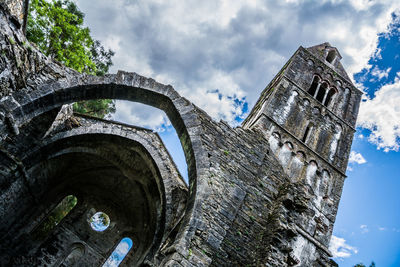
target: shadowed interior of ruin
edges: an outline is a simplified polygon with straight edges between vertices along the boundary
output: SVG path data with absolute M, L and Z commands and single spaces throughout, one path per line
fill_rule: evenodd
M 157 184 L 160 177 L 152 163 L 140 154 L 144 152 L 140 145 L 116 137 L 99 135 L 83 135 L 76 137 L 69 138 L 50 144 L 28 157 L 27 161 L 31 163 L 27 170 L 30 177 L 35 177 L 30 187 L 35 200 L 39 203 L 32 202 L 24 207 L 25 218 L 14 226 L 13 234 L 19 236 L 11 246 L 16 249 L 16 254 L 27 254 L 48 264 L 60 263 L 71 252 L 65 244 L 85 242 L 86 253 L 92 263 L 96 262 L 100 264 L 105 261 L 121 238 L 128 236 L 134 241 L 133 253 L 129 253 L 125 263 L 143 261 L 144 255 L 152 254 L 159 245 L 164 228 L 163 215 L 164 211 L 163 202 Z M 44 233 L 39 237 L 35 236 L 35 231 L 53 208 L 67 195 L 73 195 L 77 197 L 78 203 L 57 226 L 57 230 Z M 92 215 L 99 211 L 105 212 L 110 218 L 110 226 L 104 232 L 97 232 L 91 229 L 89 221 Z

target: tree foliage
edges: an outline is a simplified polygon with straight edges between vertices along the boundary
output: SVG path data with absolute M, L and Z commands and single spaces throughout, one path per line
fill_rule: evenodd
M 74 69 L 79 72 L 94 75 L 103 75 L 108 72 L 109 68 L 112 64 L 111 58 L 115 53 L 111 50 L 106 50 L 99 41 L 95 40 L 91 37 L 89 28 L 84 27 L 84 13 L 80 11 L 75 3 L 71 0 L 31 0 L 27 28 L 27 39 L 37 45 L 44 54 L 53 58 L 62 63 L 66 66 Z M 106 115 L 115 111 L 115 105 L 114 101 L 107 99 L 102 100 L 95 100 L 80 102 L 74 104 L 74 110 L 80 112 L 103 118 Z
M 32 233 L 33 238 L 36 239 L 41 239 L 45 238 L 52 229 L 61 222 L 62 219 L 76 206 L 77 202 L 77 198 L 73 195 L 69 195 L 64 198 L 48 215 L 42 222 Z

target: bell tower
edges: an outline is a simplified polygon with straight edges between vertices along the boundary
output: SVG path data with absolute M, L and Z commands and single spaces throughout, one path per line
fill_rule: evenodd
M 328 248 L 341 194 L 352 141 L 355 130 L 355 125 L 362 92 L 354 86 L 344 69 L 340 61 L 342 57 L 337 49 L 328 43 L 318 45 L 307 48 L 300 47 L 263 91 L 259 99 L 242 126 L 247 129 L 257 129 L 268 139 L 272 150 L 293 183 L 303 184 L 310 194 L 310 200 L 313 212 L 296 222 L 296 226 L 304 233 L 294 242 L 294 258 L 306 265 L 312 263 L 306 259 L 307 243 L 320 248 L 329 254 Z

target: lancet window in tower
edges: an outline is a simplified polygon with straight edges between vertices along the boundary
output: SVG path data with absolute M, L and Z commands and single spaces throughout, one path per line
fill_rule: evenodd
M 330 103 L 333 98 L 333 97 L 336 93 L 336 90 L 333 88 L 331 88 L 328 93 L 324 102 L 324 105 L 328 107 Z
M 334 60 L 336 56 L 336 54 L 334 50 L 330 50 L 332 51 L 329 51 L 327 56 L 326 59 L 327 62 L 332 63 Z
M 318 76 L 314 76 L 313 81 L 308 91 L 309 94 L 313 96 L 314 96 L 318 87 L 319 83 L 320 80 Z
M 317 92 L 315 97 L 319 102 L 323 103 L 324 97 L 328 88 L 328 84 L 325 82 L 323 82 L 320 86 L 318 92 Z
M 302 140 L 303 143 L 307 143 L 305 142 L 307 141 L 312 129 L 312 125 L 310 124 L 308 124 L 305 131 L 304 130 L 304 134 Z
M 317 100 L 324 105 L 328 107 L 332 101 L 333 97 L 336 93 L 337 92 L 335 88 L 329 88 L 329 84 L 325 81 L 321 81 L 321 80 L 318 76 L 314 76 L 312 83 L 309 89 L 308 88 L 308 93 L 314 97 Z

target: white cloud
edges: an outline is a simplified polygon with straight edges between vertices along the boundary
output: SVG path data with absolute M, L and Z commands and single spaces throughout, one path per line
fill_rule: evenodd
M 121 122 L 138 126 L 152 129 L 159 132 L 163 131 L 166 128 L 162 126 L 167 126 L 171 125 L 169 120 L 165 113 L 161 110 L 153 107 L 138 103 L 132 103 L 128 101 L 116 101 L 116 113 L 112 115 L 112 119 Z
M 217 119 L 222 118 L 232 123 L 237 115 L 243 116 L 235 102 L 235 96 L 239 99 L 246 97 L 250 109 L 259 96 L 262 90 L 300 45 L 307 47 L 328 41 L 339 49 L 343 57 L 343 62 L 350 75 L 368 67 L 368 60 L 376 53 L 378 34 L 386 30 L 391 20 L 391 13 L 400 6 L 397 0 L 377 2 L 365 0 L 298 1 L 294 0 L 280 1 L 241 1 L 213 0 L 197 1 L 171 1 L 149 0 L 144 1 L 98 0 L 94 6 L 92 1 L 77 0 L 78 5 L 86 15 L 86 23 L 91 29 L 94 37 L 116 51 L 112 72 L 122 69 L 153 77 L 159 82 L 172 84 L 176 90 Z M 211 92 L 217 90 L 222 95 L 222 99 L 217 99 Z
M 360 11 L 362 10 L 366 10 L 373 5 L 373 2 L 369 0 L 350 0 L 350 2 L 353 6 L 356 9 Z
M 128 243 L 126 242 L 122 242 L 116 247 L 115 252 L 116 253 L 121 257 L 125 256 L 128 252 L 130 249 L 130 247 Z
M 358 126 L 360 126 L 372 130 L 368 140 L 377 145 L 378 149 L 384 149 L 386 152 L 391 150 L 398 151 L 399 149 L 400 127 L 400 73 L 398 73 L 393 83 L 387 84 L 381 87 L 380 90 L 376 91 L 374 98 L 366 100 L 365 102 L 361 102 L 360 112 L 358 119 Z
M 117 246 L 105 263 L 104 262 L 103 267 L 115 267 L 119 266 L 119 265 L 127 254 L 131 248 L 131 246 L 128 242 L 130 241 L 124 240 L 127 238 L 124 238 Z
M 381 231 L 385 231 L 388 229 L 384 227 L 378 227 L 378 230 Z
M 349 163 L 352 163 L 363 164 L 367 162 L 363 156 L 361 154 L 354 151 L 352 151 L 350 152 Z
M 378 78 L 378 80 L 380 80 L 384 78 L 388 78 L 389 72 L 390 72 L 392 68 L 390 67 L 385 70 L 381 70 L 377 67 L 379 66 L 375 66 L 371 72 L 371 76 L 372 75 Z
M 347 244 L 346 245 L 346 240 L 343 238 L 338 237 L 334 235 L 332 235 L 331 240 L 329 245 L 329 249 L 332 254 L 334 258 L 347 258 L 351 256 L 353 254 L 357 254 L 358 252 L 357 248 L 351 246 Z
M 368 226 L 366 225 L 360 225 L 361 233 L 364 234 L 369 232 Z

